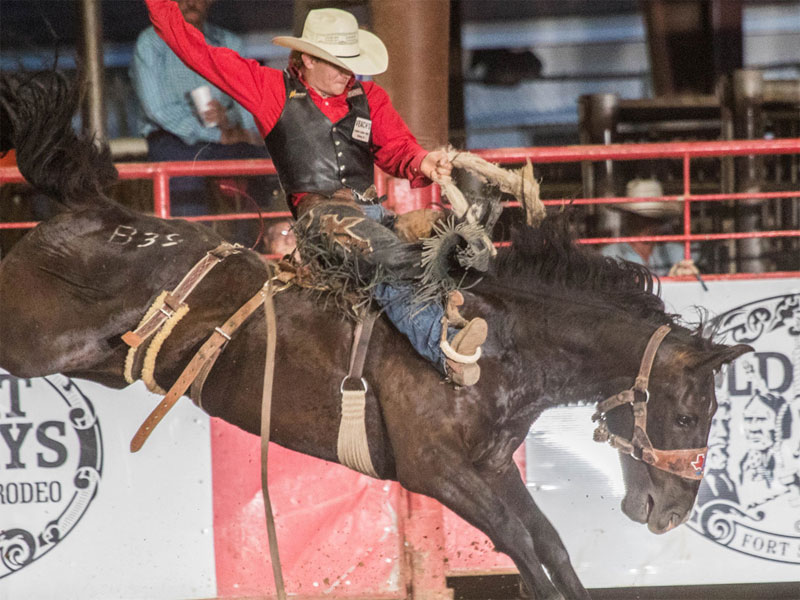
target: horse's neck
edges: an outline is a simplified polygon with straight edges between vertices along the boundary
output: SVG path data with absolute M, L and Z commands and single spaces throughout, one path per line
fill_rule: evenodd
M 639 359 L 654 326 L 618 311 L 600 311 L 595 307 L 570 303 L 567 299 L 538 297 L 531 301 L 490 302 L 490 331 L 494 331 L 495 352 L 521 357 L 521 365 L 504 359 L 500 364 L 507 380 L 514 381 L 522 388 L 524 396 L 541 398 L 548 407 L 579 401 L 595 402 L 632 385 L 637 373 Z

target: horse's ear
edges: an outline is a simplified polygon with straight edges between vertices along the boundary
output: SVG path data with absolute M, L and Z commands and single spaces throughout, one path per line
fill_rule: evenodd
M 698 354 L 695 361 L 690 367 L 696 370 L 709 370 L 716 371 L 723 365 L 731 362 L 745 353 L 754 351 L 754 348 L 745 344 L 738 344 L 731 346 L 716 346 L 714 350 Z

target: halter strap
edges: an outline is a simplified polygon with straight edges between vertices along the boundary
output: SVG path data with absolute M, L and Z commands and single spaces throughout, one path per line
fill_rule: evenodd
M 662 342 L 671 329 L 668 325 L 663 325 L 654 332 L 649 340 L 641 360 L 640 368 L 633 387 L 617 394 L 599 403 L 591 420 L 599 422 L 593 436 L 595 441 L 608 443 L 618 450 L 652 466 L 683 478 L 697 480 L 702 479 L 707 447 L 688 449 L 662 450 L 654 448 L 646 430 L 647 422 L 647 404 L 649 400 L 649 379 L 656 354 Z M 607 428 L 606 416 L 608 412 L 625 404 L 631 404 L 634 418 L 633 432 L 630 440 L 611 433 Z M 636 391 L 643 395 L 644 399 L 637 399 Z
M 662 325 L 653 333 L 647 345 L 642 358 L 639 372 L 635 381 L 633 389 L 648 394 L 649 378 L 657 351 L 665 337 L 672 329 L 666 325 Z

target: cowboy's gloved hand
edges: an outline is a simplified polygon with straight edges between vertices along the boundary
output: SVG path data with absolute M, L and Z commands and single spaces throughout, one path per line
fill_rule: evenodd
M 692 259 L 683 259 L 674 264 L 671 268 L 668 274 L 670 276 L 695 276 L 699 275 L 699 271 Z
M 420 165 L 420 170 L 425 177 L 437 182 L 450 182 L 451 179 L 452 165 L 445 150 L 435 150 L 427 154 Z

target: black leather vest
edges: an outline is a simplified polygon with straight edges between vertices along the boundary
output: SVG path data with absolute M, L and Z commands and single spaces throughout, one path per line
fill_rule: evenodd
M 357 81 L 349 91 L 347 100 L 350 110 L 341 120 L 333 124 L 315 105 L 306 88 L 296 77 L 285 71 L 286 102 L 280 118 L 266 137 L 265 142 L 276 168 L 280 182 L 286 194 L 314 192 L 330 195 L 340 188 L 350 188 L 362 193 L 373 183 L 373 157 L 370 149 L 371 133 L 371 123 L 368 103 L 362 86 Z

